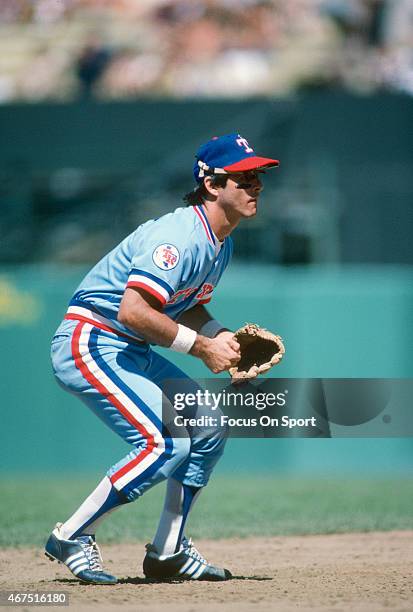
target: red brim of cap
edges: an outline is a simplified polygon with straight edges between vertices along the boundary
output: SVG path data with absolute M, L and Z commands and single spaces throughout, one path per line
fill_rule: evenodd
M 229 165 L 224 167 L 224 170 L 228 172 L 242 172 L 255 169 L 267 167 L 276 167 L 280 164 L 279 160 L 278 160 L 256 156 L 248 157 L 234 164 Z

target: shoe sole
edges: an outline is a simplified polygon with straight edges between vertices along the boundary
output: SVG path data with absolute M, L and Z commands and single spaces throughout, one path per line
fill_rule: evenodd
M 213 578 L 203 578 L 201 577 L 197 579 L 193 579 L 189 576 L 185 577 L 186 576 L 164 577 L 150 577 L 145 575 L 145 578 L 148 583 L 165 583 L 186 582 L 190 581 L 195 582 L 221 582 L 228 581 L 232 579 L 232 574 L 231 577 L 215 579 Z
M 186 582 L 192 579 L 189 577 L 182 576 L 166 577 L 154 577 L 146 576 L 145 574 L 145 580 L 149 583 L 159 583 L 163 582 L 167 583 L 180 582 Z

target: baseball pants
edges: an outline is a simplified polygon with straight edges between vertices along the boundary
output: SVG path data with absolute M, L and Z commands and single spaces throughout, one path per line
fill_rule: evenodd
M 125 501 L 133 501 L 158 482 L 170 477 L 185 485 L 198 488 L 205 486 L 216 463 L 223 452 L 226 439 L 226 431 L 220 428 L 208 430 L 199 436 L 191 435 L 191 431 L 180 433 L 179 437 L 174 436 L 163 421 L 166 404 L 174 412 L 163 391 L 166 381 L 173 379 L 181 379 L 187 391 L 189 387 L 195 393 L 199 386 L 177 367 L 154 351 L 147 344 L 129 341 L 111 332 L 99 328 L 88 322 L 72 320 L 64 320 L 58 329 L 52 341 L 51 355 L 54 374 L 60 385 L 80 399 L 111 429 L 133 447 L 132 451 L 109 469 L 107 474 L 113 486 Z M 161 406 L 164 398 L 164 414 Z

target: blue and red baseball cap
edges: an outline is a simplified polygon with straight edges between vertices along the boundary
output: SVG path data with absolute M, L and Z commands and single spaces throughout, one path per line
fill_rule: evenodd
M 196 181 L 200 184 L 205 176 L 213 174 L 228 174 L 248 171 L 263 168 L 278 167 L 279 161 L 274 159 L 258 156 L 247 140 L 237 133 L 230 134 L 213 138 L 205 144 L 201 145 L 196 154 L 196 160 L 194 166 L 194 176 Z

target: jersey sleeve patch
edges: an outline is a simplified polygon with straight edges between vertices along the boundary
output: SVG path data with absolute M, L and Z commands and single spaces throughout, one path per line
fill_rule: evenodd
M 171 244 L 165 243 L 157 246 L 154 250 L 152 256 L 153 263 L 162 270 L 171 270 L 175 268 L 178 264 L 180 259 L 180 254 L 177 248 Z
M 163 305 L 171 298 L 174 292 L 173 288 L 163 280 L 148 272 L 137 269 L 132 269 L 128 279 L 127 287 L 141 288 L 143 289 L 158 299 L 161 303 Z
M 170 214 L 143 226 L 135 235 L 132 248 L 134 252 L 131 259 L 128 285 L 144 289 L 158 299 L 163 306 L 168 302 L 175 292 L 189 285 L 193 274 L 194 260 L 192 250 L 195 250 L 196 244 L 192 236 L 192 226 L 188 226 L 178 215 Z

